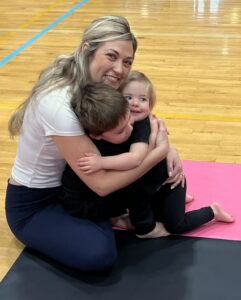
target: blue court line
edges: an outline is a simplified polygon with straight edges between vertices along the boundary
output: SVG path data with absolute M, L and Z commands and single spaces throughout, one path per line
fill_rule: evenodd
M 84 0 L 80 2 L 71 9 L 48 26 L 25 43 L 8 55 L 2 60 L 0 62 L 0 68 L 2 67 L 15 57 L 32 44 L 50 30 L 61 22 L 74 12 L 79 8 L 89 1 L 90 0 Z

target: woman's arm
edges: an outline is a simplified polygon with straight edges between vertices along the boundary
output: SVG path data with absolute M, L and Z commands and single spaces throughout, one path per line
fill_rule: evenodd
M 154 149 L 149 152 L 141 164 L 141 165 L 134 169 L 126 171 L 115 171 L 111 170 L 107 171 L 103 170 L 96 172 L 90 175 L 86 174 L 77 167 L 77 160 L 86 153 L 91 152 L 91 153 L 100 154 L 96 147 L 86 135 L 79 136 L 74 136 L 70 137 L 66 136 L 53 136 L 53 140 L 58 147 L 65 158 L 67 162 L 79 177 L 95 192 L 101 196 L 104 196 L 128 185 L 135 181 L 142 176 L 163 159 L 165 158 L 166 154 L 169 150 L 168 142 L 165 147 L 167 151 L 163 151 L 163 145 L 161 144 Z

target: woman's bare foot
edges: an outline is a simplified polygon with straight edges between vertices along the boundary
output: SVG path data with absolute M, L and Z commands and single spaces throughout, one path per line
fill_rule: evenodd
M 234 222 L 234 217 L 225 211 L 223 209 L 217 202 L 214 202 L 211 206 L 212 209 L 214 213 L 214 217 L 216 221 L 227 222 L 229 223 Z
M 134 228 L 130 221 L 129 215 L 128 213 L 117 217 L 114 217 L 110 219 L 110 223 L 111 223 L 113 227 L 118 227 L 125 230 L 134 230 Z
M 162 223 L 158 222 L 156 222 L 156 227 L 150 232 L 144 235 L 135 235 L 139 238 L 145 239 L 148 238 L 156 238 L 165 237 L 171 234 L 168 232 L 167 231 Z
M 186 198 L 185 202 L 188 203 L 192 202 L 194 200 L 194 196 L 189 194 L 186 194 Z

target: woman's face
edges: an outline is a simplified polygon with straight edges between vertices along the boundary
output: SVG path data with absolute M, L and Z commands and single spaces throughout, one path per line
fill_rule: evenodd
M 115 40 L 117 41 L 103 42 L 100 46 L 90 58 L 89 67 L 90 74 L 91 78 L 94 82 L 103 83 L 113 87 L 113 88 L 118 89 L 121 83 L 126 79 L 129 72 L 131 68 L 134 57 L 134 53 L 133 46 L 131 41 Z

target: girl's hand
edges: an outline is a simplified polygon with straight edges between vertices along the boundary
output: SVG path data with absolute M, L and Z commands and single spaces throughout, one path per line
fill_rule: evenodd
M 93 173 L 102 169 L 101 162 L 102 157 L 99 155 L 92 153 L 85 153 L 85 156 L 77 160 L 77 164 L 78 168 L 84 172 L 85 174 L 89 174 Z

